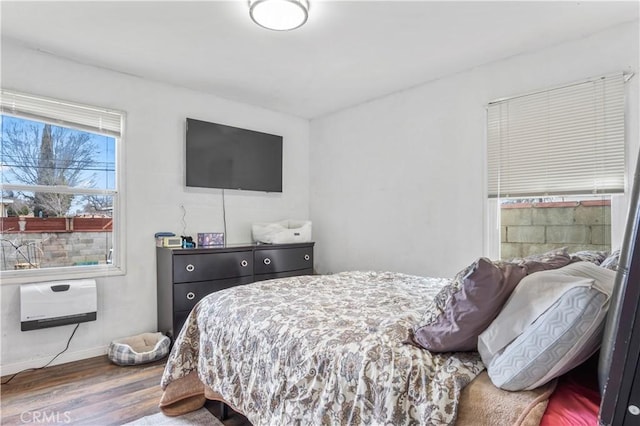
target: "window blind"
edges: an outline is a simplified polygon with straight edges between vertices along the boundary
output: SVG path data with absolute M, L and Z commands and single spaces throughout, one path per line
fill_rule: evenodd
M 488 193 L 490 198 L 559 195 L 616 193 L 624 192 L 625 161 L 624 126 L 624 74 L 620 74 L 597 77 L 588 81 L 489 103 L 487 110 L 487 133 Z
M 0 92 L 0 107 L 3 114 L 11 115 L 33 119 L 59 125 L 121 138 L 123 113 L 95 107 L 69 103 L 57 100 L 33 96 L 4 89 Z

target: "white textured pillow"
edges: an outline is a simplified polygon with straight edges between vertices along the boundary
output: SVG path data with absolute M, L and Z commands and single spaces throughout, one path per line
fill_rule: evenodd
M 498 316 L 478 338 L 478 349 L 492 381 L 498 387 L 513 391 L 536 388 L 583 362 L 598 349 L 616 273 L 587 262 L 577 262 L 556 270 L 537 272 L 526 277 L 520 282 Z

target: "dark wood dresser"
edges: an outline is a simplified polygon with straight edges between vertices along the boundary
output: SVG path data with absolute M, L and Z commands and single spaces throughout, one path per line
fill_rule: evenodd
M 191 310 L 199 300 L 210 293 L 235 286 L 269 279 L 313 274 L 313 252 L 314 242 L 309 243 L 283 244 L 243 245 L 224 247 L 185 249 L 157 248 L 157 308 L 158 330 L 174 338 L 178 334 Z

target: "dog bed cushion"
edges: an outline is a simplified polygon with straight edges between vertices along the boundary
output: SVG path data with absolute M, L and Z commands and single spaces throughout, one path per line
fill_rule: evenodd
M 155 361 L 162 358 L 168 354 L 171 342 L 169 338 L 158 331 L 158 333 L 145 333 L 112 341 L 108 349 L 108 358 L 114 363 L 120 365 L 133 365 L 142 364 Z

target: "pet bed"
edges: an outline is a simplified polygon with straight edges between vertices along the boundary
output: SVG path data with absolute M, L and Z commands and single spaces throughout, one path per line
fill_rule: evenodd
M 133 365 L 142 364 L 155 361 L 162 358 L 167 355 L 170 349 L 171 342 L 169 338 L 158 331 L 158 333 L 145 333 L 112 341 L 108 350 L 108 358 L 114 363 L 120 365 Z

